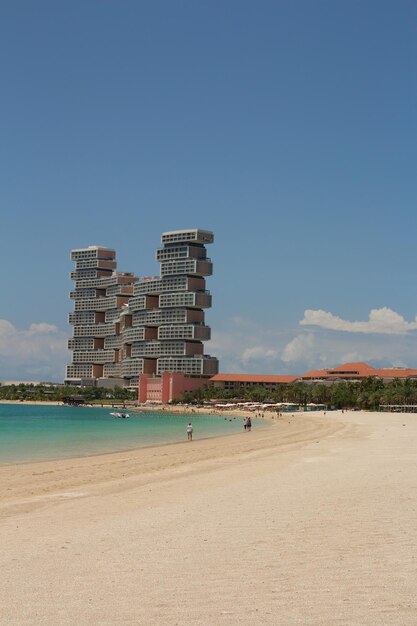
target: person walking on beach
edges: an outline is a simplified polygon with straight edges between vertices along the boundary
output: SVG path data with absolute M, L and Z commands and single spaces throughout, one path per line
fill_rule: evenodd
M 193 432 L 193 427 L 191 423 L 188 423 L 187 428 L 187 437 L 188 441 L 190 441 L 192 440 Z
M 246 425 L 246 429 L 247 431 L 251 431 L 251 419 L 249 416 L 247 419 Z

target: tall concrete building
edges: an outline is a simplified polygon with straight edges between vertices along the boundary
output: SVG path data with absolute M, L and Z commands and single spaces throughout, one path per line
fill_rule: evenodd
M 204 309 L 211 307 L 211 294 L 206 290 L 205 277 L 212 275 L 212 262 L 207 257 L 206 244 L 212 243 L 214 239 L 213 232 L 197 229 L 163 232 L 161 239 L 162 246 L 156 251 L 156 259 L 160 264 L 160 275 L 155 277 L 144 277 L 134 287 L 134 294 L 121 316 L 121 326 L 123 353 L 122 362 L 122 376 L 128 380 L 130 386 L 136 387 L 140 374 L 159 377 L 165 372 L 180 372 L 189 377 L 208 378 L 218 372 L 218 359 L 204 354 L 203 342 L 210 339 L 210 329 L 205 323 Z
M 211 295 L 206 289 L 205 277 L 212 275 L 212 262 L 207 256 L 206 245 L 213 242 L 213 232 L 197 229 L 166 232 L 162 234 L 160 247 L 155 254 L 160 266 L 160 276 L 137 279 L 133 274 L 116 272 L 116 254 L 114 250 L 98 246 L 72 250 L 71 259 L 77 264 L 71 276 L 76 286 L 69 296 L 76 302 L 68 320 L 74 325 L 74 336 L 69 341 L 69 349 L 73 351 L 72 363 L 67 366 L 66 382 L 70 384 L 97 383 L 112 386 L 119 384 L 137 389 L 140 376 L 146 377 L 157 386 L 157 380 L 166 373 L 182 374 L 188 381 L 188 388 L 198 385 L 218 372 L 218 359 L 204 354 L 204 341 L 210 340 L 210 329 L 205 323 L 205 309 L 211 307 Z
M 127 305 L 129 299 L 133 294 L 133 286 L 138 279 L 131 273 L 116 272 L 116 255 L 115 250 L 99 246 L 91 246 L 83 249 L 75 249 L 71 251 L 71 258 L 75 263 L 75 271 L 71 272 L 70 278 L 75 281 L 74 288 L 70 293 L 70 298 L 74 300 L 74 311 L 69 316 L 69 323 L 73 325 L 73 338 L 68 341 L 68 348 L 73 352 L 71 364 L 67 366 L 65 382 L 69 384 L 95 384 L 97 380 L 118 379 L 121 384 L 121 355 L 120 316 L 123 306 Z

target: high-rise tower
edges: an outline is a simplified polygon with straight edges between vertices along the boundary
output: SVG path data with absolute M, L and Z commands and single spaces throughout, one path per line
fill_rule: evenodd
M 68 348 L 73 352 L 71 364 L 67 366 L 65 383 L 70 384 L 94 384 L 99 380 L 121 378 L 120 348 L 121 340 L 119 329 L 120 323 L 119 319 L 122 308 L 133 294 L 133 285 L 138 279 L 131 273 L 116 272 L 116 255 L 115 250 L 99 246 L 92 246 L 82 249 L 71 250 L 71 258 L 75 263 L 75 271 L 71 272 L 70 278 L 75 281 L 74 289 L 69 293 L 74 302 L 74 312 L 69 314 L 69 321 L 73 326 L 73 338 L 68 341 Z
M 163 232 L 161 239 L 162 247 L 157 250 L 156 258 L 160 265 L 160 276 L 142 278 L 134 287 L 134 294 L 121 316 L 122 350 L 122 376 L 128 379 L 130 386 L 136 386 L 140 373 L 159 376 L 166 372 L 180 372 L 190 377 L 209 378 L 218 372 L 218 359 L 204 354 L 203 341 L 210 339 L 210 328 L 205 325 L 204 309 L 211 307 L 211 294 L 206 290 L 205 277 L 212 275 L 212 262 L 207 257 L 206 244 L 212 243 L 214 239 L 213 232 L 197 229 Z

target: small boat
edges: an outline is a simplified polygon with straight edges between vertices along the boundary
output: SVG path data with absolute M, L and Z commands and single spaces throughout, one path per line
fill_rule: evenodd
M 128 413 L 124 412 L 114 412 L 110 413 L 110 415 L 116 418 L 129 418 L 130 416 Z

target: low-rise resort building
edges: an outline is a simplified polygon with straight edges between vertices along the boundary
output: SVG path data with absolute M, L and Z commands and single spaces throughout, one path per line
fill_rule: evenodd
M 210 384 L 225 391 L 236 390 L 244 390 L 251 387 L 259 387 L 273 389 L 278 386 L 301 382 L 309 384 L 332 384 L 338 382 L 358 382 L 370 377 L 375 377 L 387 383 L 396 380 L 417 379 L 417 370 L 406 368 L 374 368 L 366 363 L 355 362 L 351 363 L 345 363 L 334 368 L 309 371 L 302 375 L 261 375 L 239 374 L 228 374 L 218 373 L 210 379 Z

